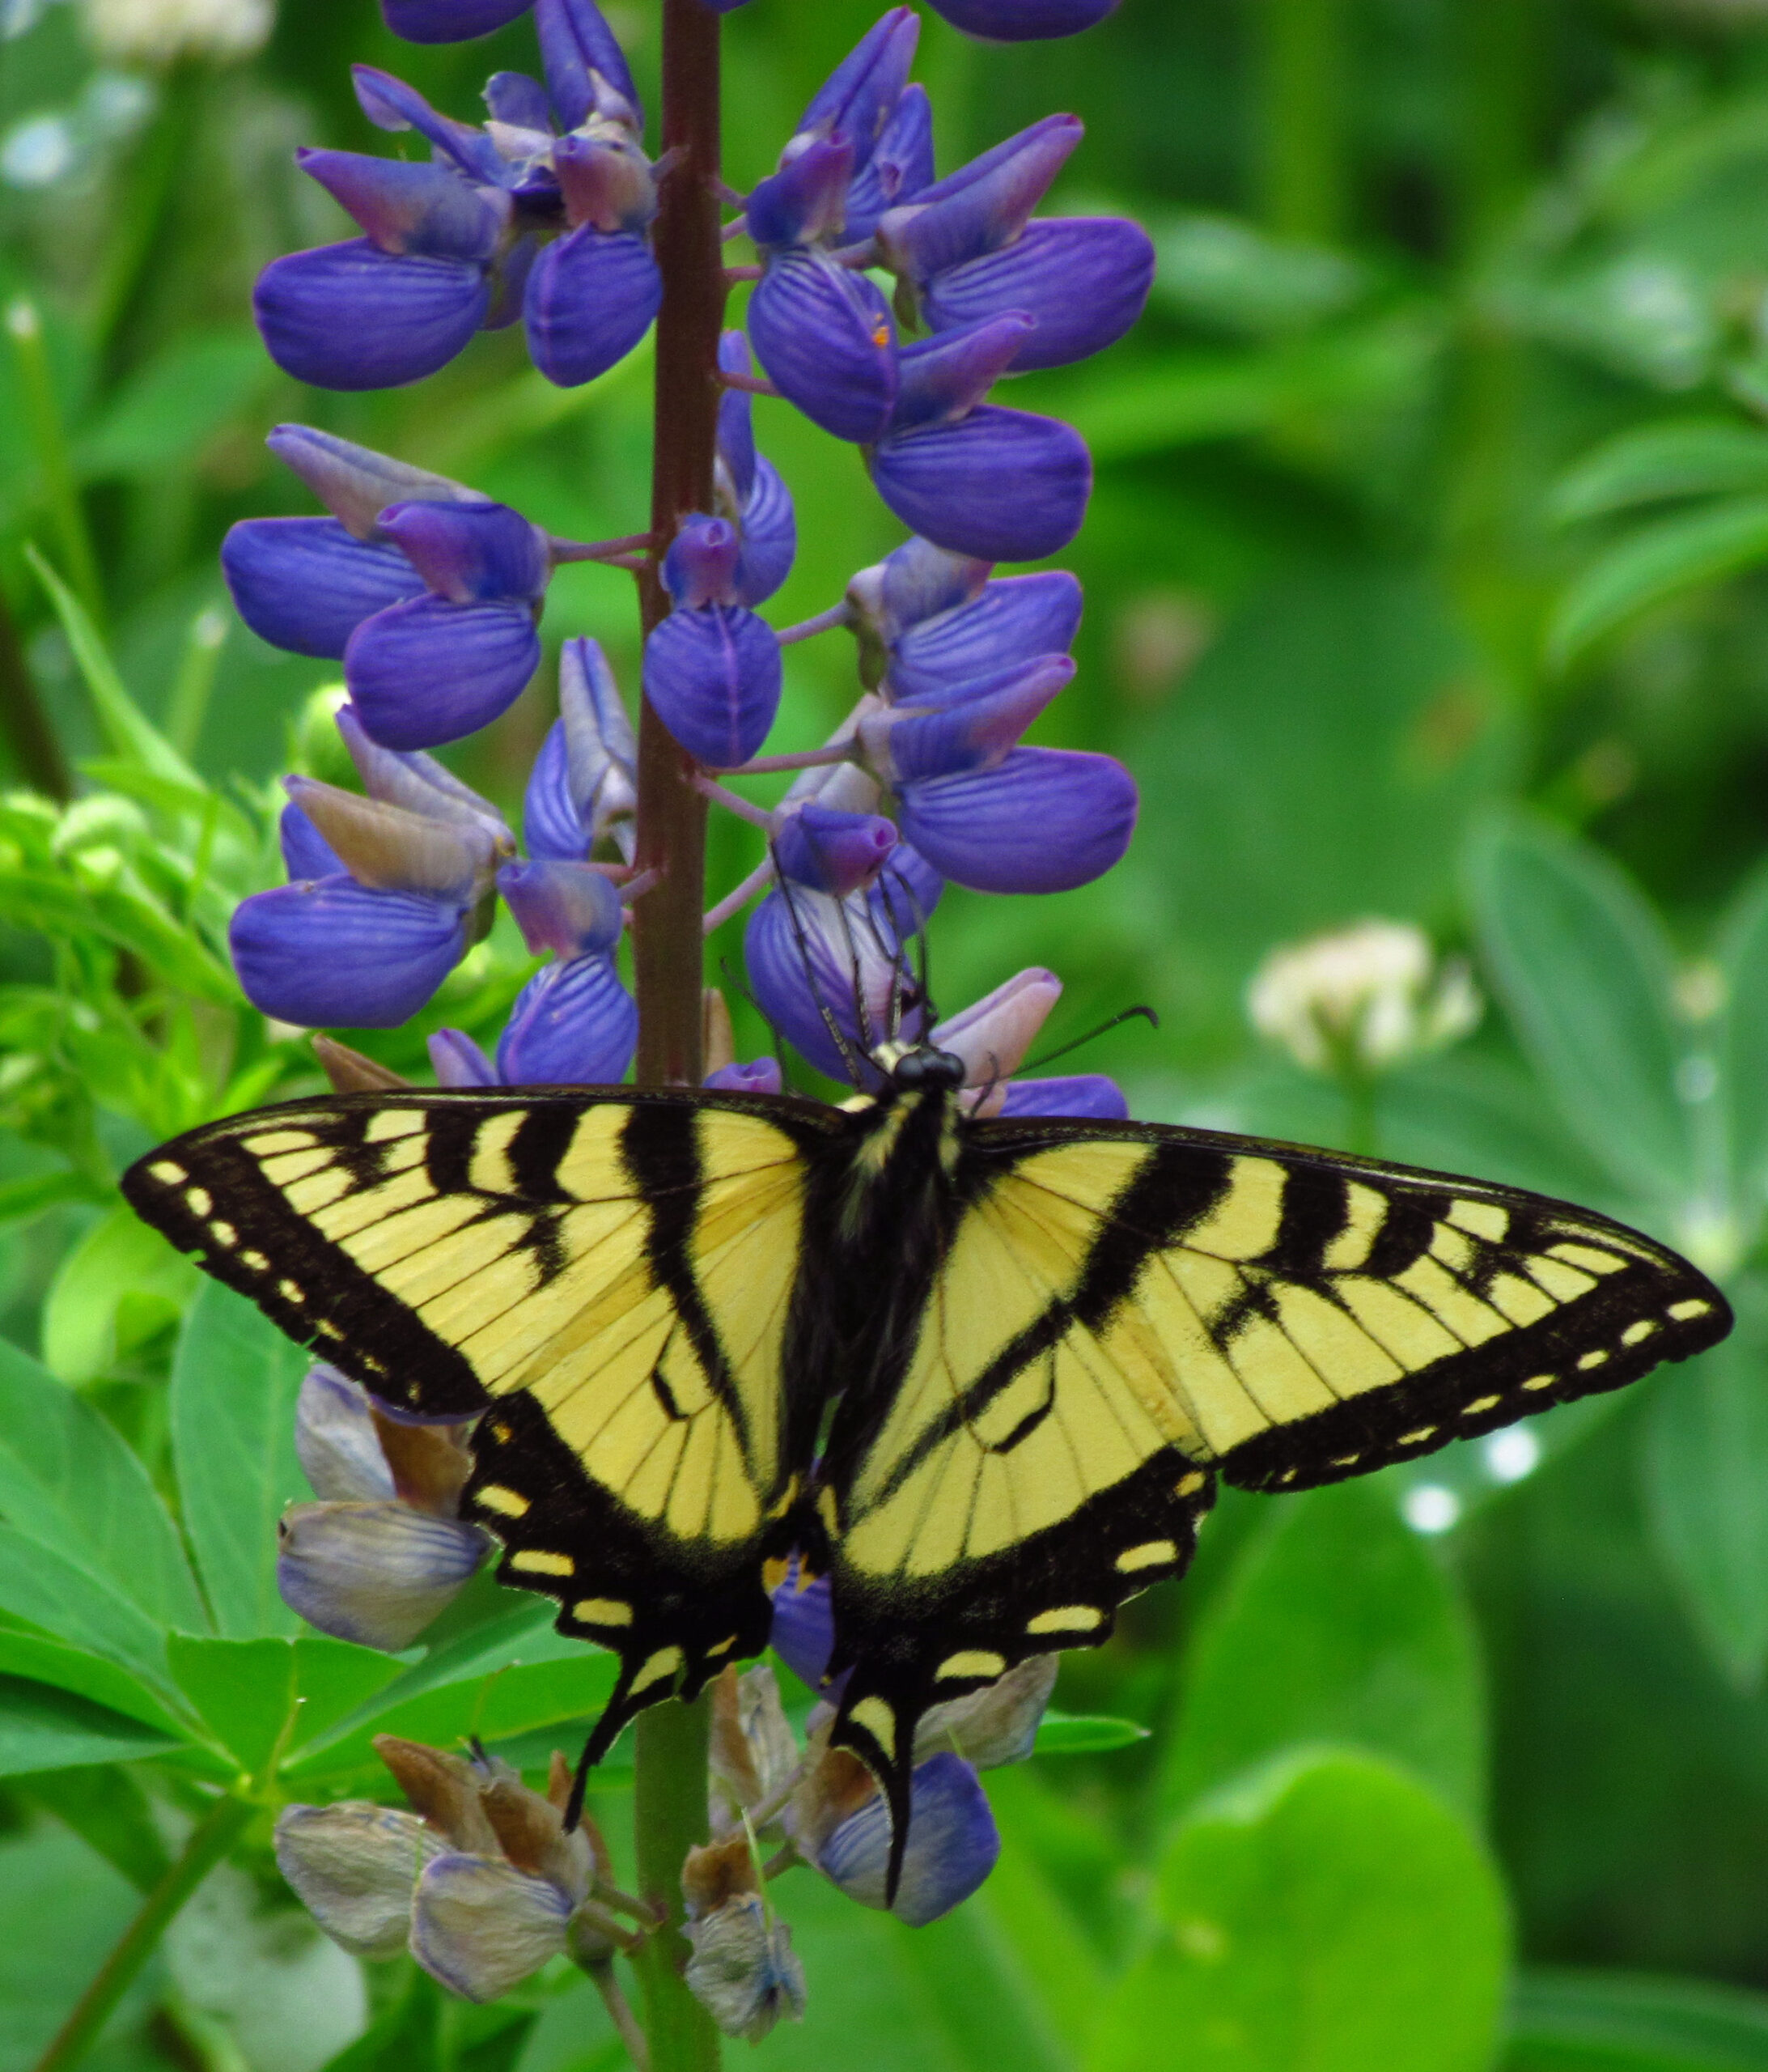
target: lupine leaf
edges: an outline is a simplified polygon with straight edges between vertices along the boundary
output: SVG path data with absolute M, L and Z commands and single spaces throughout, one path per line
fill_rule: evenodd
M 1768 497 L 1737 497 L 1655 521 L 1629 533 L 1594 559 L 1566 591 L 1549 625 L 1545 650 L 1550 666 L 1562 670 L 1586 654 L 1601 641 L 1650 609 L 1768 559 Z
M 191 1729 L 172 1709 L 176 1700 L 167 1683 L 165 1687 L 108 1657 L 67 1643 L 45 1633 L 6 1624 L 0 1627 L 0 1675 L 62 1688 L 163 1733 L 184 1737 Z
M 1643 503 L 1689 495 L 1768 489 L 1768 433 L 1732 418 L 1702 418 L 1668 421 L 1630 429 L 1586 456 L 1556 484 L 1549 500 L 1549 512 L 1562 524 L 1569 524 Z
M 1132 1721 L 1101 1715 L 1070 1715 L 1051 1710 L 1045 1713 L 1038 1727 L 1034 1752 L 1042 1756 L 1108 1751 L 1127 1747 L 1149 1738 L 1150 1730 Z
M 84 1650 L 100 1654 L 145 1675 L 151 1682 L 163 1682 L 165 1676 L 165 1630 L 110 1583 L 40 1541 L 10 1526 L 0 1526 L 0 1609 Z
M 297 1632 L 300 1621 L 282 1603 L 276 1586 L 278 1520 L 286 1505 L 311 1495 L 294 1450 L 295 1404 L 310 1357 L 286 1339 L 244 1299 L 216 1283 L 206 1283 L 189 1313 L 174 1360 L 172 1392 L 172 1439 L 187 1529 L 216 1626 L 227 1638 L 244 1639 Z
M 1182 2038 L 1186 2072 L 1487 2072 L 1498 2040 L 1506 1960 L 1505 1908 L 1498 1876 L 1473 1836 L 1441 1802 L 1406 1775 L 1370 1758 L 1324 1752 L 1282 1760 L 1198 1808 L 1177 1832 L 1160 1863 L 1156 1935 L 1104 2003 L 1087 2072 L 1147 2072 L 1151 2038 Z
M 121 1713 L 110 1711 L 63 1689 L 0 1675 L 0 1776 L 133 1760 L 166 1753 L 179 1743 Z
M 1470 847 L 1469 875 L 1475 920 L 1487 966 L 1521 1044 L 1576 1136 L 1631 1199 L 1668 1210 L 1686 1203 L 1696 1187 L 1696 1163 L 1688 1110 L 1677 1098 L 1676 1076 L 1682 1042 L 1672 1017 L 1673 955 L 1662 924 L 1632 883 L 1601 853 L 1540 822 L 1516 815 L 1491 820 Z
M 176 1529 L 138 1458 L 104 1418 L 17 1348 L 0 1340 L 0 1512 L 13 1526 L 100 1573 L 151 1618 L 163 1624 L 199 1628 L 206 1620 Z

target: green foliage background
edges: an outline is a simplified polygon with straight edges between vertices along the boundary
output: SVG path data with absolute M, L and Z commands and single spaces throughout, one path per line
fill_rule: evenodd
M 946 167 L 1056 106 L 1090 124 L 1056 205 L 1138 214 L 1161 252 L 1149 319 L 1105 359 L 1017 388 L 1088 435 L 1100 483 L 1073 564 L 1088 588 L 1079 677 L 1038 737 L 1123 754 L 1143 783 L 1144 822 L 1128 863 L 1098 887 L 1051 901 L 949 898 L 934 936 L 938 989 L 955 1006 L 1032 962 L 1067 981 L 1058 1037 L 1143 998 L 1164 1017 L 1100 1042 L 1142 1115 L 1347 1143 L 1343 1099 L 1257 1049 L 1241 1006 L 1247 976 L 1274 944 L 1372 914 L 1414 920 L 1474 959 L 1492 1005 L 1473 1039 L 1377 1089 L 1381 1151 L 1563 1193 L 1655 1229 L 1728 1279 L 1739 1332 L 1706 1361 L 1543 1420 L 1533 1472 L 1483 1443 L 1342 1491 L 1223 1505 L 1189 1578 L 1137 1602 L 1109 1648 L 1066 1660 L 1058 1706 L 1147 1727 L 1133 1747 L 1074 1730 L 990 1782 L 1007 1846 L 985 1892 L 933 1930 L 902 1931 L 801 1873 L 778 1888 L 810 1972 L 811 2015 L 763 2046 L 770 2063 L 925 2072 L 1712 2072 L 1768 2064 L 1768 9 L 1715 0 L 1128 0 L 1103 29 L 1058 46 L 982 49 L 929 19 L 922 50 Z M 532 1765 L 599 1699 L 603 1660 L 553 1641 L 530 1603 L 477 1589 L 408 1662 L 301 1633 L 273 1595 L 273 1518 L 303 1488 L 287 1435 L 299 1358 L 117 1208 L 120 1166 L 173 1129 L 316 1081 L 308 1055 L 240 1005 L 224 955 L 231 902 L 272 876 L 269 780 L 329 753 L 302 707 L 336 669 L 274 653 L 231 620 L 214 554 L 231 520 L 307 507 L 261 445 L 271 423 L 297 418 L 460 478 L 579 538 L 642 524 L 650 386 L 643 355 L 585 392 L 549 388 L 505 333 L 414 391 L 353 398 L 298 390 L 264 359 L 247 316 L 253 275 L 277 253 L 345 233 L 289 155 L 298 142 L 379 150 L 348 92 L 349 62 L 382 63 L 464 116 L 489 70 L 532 66 L 530 30 L 442 50 L 397 45 L 370 0 L 290 1 L 261 58 L 119 82 L 83 42 L 74 4 L 0 7 L 0 2061 L 33 2061 L 215 1786 L 244 1777 L 264 1810 L 121 2006 L 91 2063 L 221 2072 L 586 2072 L 621 2061 L 593 1996 L 561 1978 L 485 2011 L 449 2006 L 403 1965 L 372 1978 L 304 1933 L 267 1862 L 275 1800 L 377 1790 L 368 1734 L 485 1737 Z M 799 106 L 876 11 L 863 0 L 756 0 L 728 19 L 727 172 L 740 186 L 768 168 Z M 777 622 L 819 611 L 897 537 L 850 452 L 767 403 L 758 429 L 798 496 L 803 549 Z M 623 576 L 574 567 L 553 587 L 546 639 L 592 631 L 636 682 L 635 617 Z M 851 652 L 837 638 L 791 650 L 779 746 L 820 739 L 852 697 Z M 502 932 L 456 974 L 426 1021 L 493 1031 L 528 967 Z M 511 810 L 552 708 L 545 676 L 459 766 Z M 53 116 L 73 152 L 61 178 L 30 185 L 25 128 Z M 1421 1537 L 1401 1508 L 1420 1482 L 1460 1505 L 1454 1531 Z M 642 82 L 657 59 L 653 0 L 620 0 Z M 720 889 L 754 860 L 734 823 L 714 846 Z M 416 1071 L 421 1030 L 359 1041 Z M 622 1825 L 617 1760 L 599 1802 Z

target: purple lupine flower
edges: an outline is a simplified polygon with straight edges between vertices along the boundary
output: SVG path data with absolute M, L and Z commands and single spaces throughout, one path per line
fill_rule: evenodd
M 442 44 L 485 36 L 516 19 L 532 4 L 532 0 L 382 0 L 382 11 L 388 28 L 403 40 L 423 44 Z
M 877 244 L 884 259 L 913 294 L 922 316 L 935 333 L 962 329 L 1016 312 L 1037 326 L 1015 356 L 1015 372 L 1060 366 L 1089 356 L 1117 341 L 1140 316 L 1153 280 L 1154 250 L 1146 231 L 1128 219 L 1099 218 L 1030 220 L 1032 210 L 1083 135 L 1079 118 L 1058 114 L 1039 122 L 888 212 L 876 227 Z
M 223 568 L 240 616 L 262 639 L 294 652 L 341 658 L 360 724 L 375 740 L 395 750 L 421 749 L 460 738 L 494 720 L 521 694 L 541 653 L 535 621 L 553 567 L 554 542 L 516 512 L 452 482 L 306 427 L 279 426 L 266 441 L 334 514 L 328 519 L 252 519 L 234 525 L 223 544 Z
M 902 785 L 898 792 L 898 822 L 904 836 L 941 875 L 976 890 L 1045 894 L 1074 889 L 1100 877 L 1121 859 L 1134 831 L 1138 803 L 1135 783 L 1122 765 L 1105 756 L 1076 751 L 1015 747 L 994 769 L 944 775 Z
M 954 1753 L 942 1751 L 917 1766 L 912 1776 L 909 1824 L 900 1882 L 889 1910 L 910 1926 L 924 1926 L 943 1916 L 980 1887 L 999 1858 L 1000 1839 L 986 1794 L 973 1766 Z M 891 1819 L 882 1796 L 874 1794 L 818 1841 L 800 1836 L 799 1845 L 821 1872 L 850 1898 L 873 1909 L 883 1909 L 892 1838 Z
M 881 438 L 889 425 L 898 386 L 896 324 L 884 295 L 865 275 L 846 269 L 817 250 L 793 249 L 774 254 L 764 252 L 765 271 L 748 304 L 748 333 L 759 360 L 774 386 L 810 420 L 837 438 L 865 446 Z
M 768 893 L 750 915 L 744 936 L 744 961 L 757 1002 L 770 1023 L 817 1069 L 833 1079 L 879 1082 L 863 1054 L 889 1034 L 893 1007 L 901 1017 L 897 1033 L 912 1041 L 926 1025 L 920 989 L 905 950 L 937 906 L 943 886 L 939 877 L 906 843 L 898 843 L 871 890 L 840 901 L 802 888 L 779 888 Z M 845 1056 L 825 1017 L 825 1013 L 843 1034 L 854 1056 Z
M 772 843 L 778 871 L 795 883 L 838 898 L 865 890 L 876 881 L 897 844 L 896 830 L 889 821 L 876 814 L 847 812 L 812 799 L 781 817 Z
M 603 651 L 596 641 L 583 637 L 566 642 L 559 660 L 560 719 L 549 729 L 532 769 L 524 798 L 523 822 L 528 851 L 537 860 L 587 860 L 604 839 L 612 839 L 625 861 L 630 862 L 634 849 L 637 750 L 632 724 Z
M 547 83 L 499 74 L 486 91 L 493 120 L 483 130 L 441 115 L 405 83 L 367 66 L 354 68 L 358 100 L 371 121 L 386 131 L 416 130 L 432 145 L 435 158 L 423 164 L 337 151 L 303 151 L 297 161 L 355 217 L 364 235 L 346 243 L 285 256 L 265 269 L 253 299 L 266 348 L 286 372 L 322 387 L 350 390 L 405 384 L 439 370 L 463 349 L 475 331 L 525 318 L 532 359 L 559 385 L 576 386 L 605 372 L 639 342 L 658 311 L 662 283 L 647 235 L 656 207 L 655 176 L 640 146 L 642 118 L 625 56 L 591 0 L 542 0 L 536 19 Z M 452 23 L 483 17 L 485 8 L 405 2 L 399 11 L 430 31 L 418 40 L 445 40 Z
M 940 693 L 936 703 L 892 706 L 859 719 L 856 736 L 866 760 L 881 780 L 901 789 L 961 771 L 988 771 L 999 766 L 1034 720 L 1072 679 L 1076 664 L 1066 654 L 1045 655 L 972 683 L 953 686 Z
M 861 681 L 895 703 L 934 703 L 956 686 L 1016 664 L 1071 649 L 1080 623 L 1084 603 L 1080 584 L 1067 571 L 1053 571 L 990 580 L 990 563 L 955 554 L 917 537 L 850 580 L 846 594 L 848 622 L 859 642 Z
M 468 916 L 489 886 L 501 844 L 491 826 L 347 792 L 312 779 L 290 778 L 282 835 L 291 869 L 334 861 L 340 868 L 249 896 L 235 910 L 229 934 L 236 972 L 248 1000 L 273 1019 L 302 1026 L 392 1027 L 419 1011 L 467 951 Z
M 460 1497 L 471 1467 L 461 1426 L 429 1426 L 396 1420 L 355 1383 L 324 1363 L 311 1369 L 303 1382 L 297 1408 L 296 1448 L 316 1501 L 290 1506 L 280 1522 L 277 1586 L 286 1603 L 318 1630 L 361 1645 L 393 1652 L 409 1645 L 445 1609 L 481 1565 L 491 1543 L 488 1535 L 458 1516 Z
M 795 1554 L 790 1559 L 786 1576 L 772 1592 L 773 1618 L 769 1645 L 812 1692 L 828 1696 L 825 1686 L 834 1644 L 832 1587 L 827 1575 L 806 1580 L 802 1577 L 799 1559 Z
M 874 483 L 886 504 L 916 533 L 956 554 L 990 562 L 1036 560 L 1066 546 L 1080 529 L 1092 490 L 1092 456 L 1077 431 L 1058 420 L 984 403 L 981 400 L 1034 331 L 1032 319 L 1011 313 L 912 346 L 899 355 L 900 388 L 885 433 L 867 452 Z
M 1003 1118 L 1017 1119 L 1039 1116 L 1066 1117 L 1096 1120 L 1126 1120 L 1130 1113 L 1127 1099 L 1118 1084 L 1105 1075 L 1087 1074 L 1016 1080 L 1005 1088 L 995 1114 Z
M 774 595 L 789 575 L 796 550 L 795 515 L 791 495 L 778 471 L 756 449 L 753 431 L 753 401 L 748 392 L 731 388 L 720 399 L 717 433 L 715 493 L 718 513 L 736 527 L 742 546 L 733 586 L 737 602 L 752 608 Z M 752 370 L 748 344 L 742 331 L 727 329 L 720 337 L 719 363 L 723 371 L 746 374 Z
M 1119 0 L 929 0 L 937 12 L 958 28 L 977 37 L 1003 41 L 1055 39 L 1079 33 L 1094 26 L 1114 11 Z
M 931 103 L 924 87 L 914 84 L 905 88 L 867 163 L 854 177 L 846 197 L 844 236 L 853 244 L 871 236 L 885 211 L 914 197 L 934 180 L 935 168 Z
M 702 1083 L 708 1089 L 772 1095 L 783 1092 L 783 1076 L 778 1059 L 770 1057 L 746 1063 L 734 1062 L 707 1074 Z
M 531 979 L 518 997 L 497 1048 L 496 1076 L 502 1085 L 613 1084 L 623 1079 L 637 1045 L 637 1006 L 619 977 L 615 956 L 625 921 L 618 892 L 604 874 L 588 864 L 558 860 L 507 865 L 498 873 L 498 887 L 515 917 L 531 951 L 553 950 L 556 959 Z
M 783 677 L 778 643 L 774 631 L 741 602 L 737 591 L 743 543 L 729 521 L 696 514 L 685 519 L 664 562 L 663 577 L 675 607 L 647 639 L 643 665 L 644 693 L 672 737 L 688 753 L 711 769 L 734 768 L 749 760 L 765 741 L 778 709 Z

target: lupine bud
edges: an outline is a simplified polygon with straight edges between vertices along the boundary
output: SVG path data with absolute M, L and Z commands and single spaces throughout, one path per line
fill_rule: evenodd
M 937 12 L 958 28 L 979 37 L 1006 41 L 1054 39 L 1075 34 L 1091 28 L 1114 11 L 1119 0 L 931 0 Z
M 695 516 L 685 520 L 666 558 L 663 575 L 676 606 L 647 639 L 643 664 L 645 694 L 679 745 L 710 768 L 732 768 L 748 760 L 765 741 L 778 709 L 782 675 L 778 642 L 772 630 L 734 598 L 741 547 L 735 529 L 725 520 Z
M 1007 1081 L 1019 1068 L 1062 994 L 1062 982 L 1051 972 L 1038 966 L 1022 970 L 969 1007 L 935 1026 L 929 1038 L 936 1048 L 961 1057 L 966 1066 L 966 1084 L 973 1087 Z
M 494 1068 L 478 1044 L 463 1031 L 444 1028 L 430 1035 L 426 1046 L 439 1086 L 453 1089 L 476 1089 L 494 1086 L 498 1083 Z
M 592 0 L 537 0 L 535 23 L 549 93 L 563 129 L 575 131 L 606 108 L 605 91 L 597 86 L 597 77 L 625 103 L 627 120 L 635 130 L 642 128 L 642 105 L 621 45 Z
M 274 1853 L 282 1875 L 324 1931 L 351 1954 L 374 1960 L 391 1959 L 405 1951 L 410 1928 L 414 1883 L 424 1866 L 446 1849 L 443 1839 L 412 1813 L 359 1801 L 344 1801 L 324 1807 L 299 1804 L 286 1806 L 276 1821 Z
M 589 954 L 564 959 L 545 966 L 522 989 L 497 1048 L 497 1076 L 502 1085 L 617 1084 L 624 1078 L 637 1046 L 637 1006 L 620 979 L 611 954 Z
M 418 895 L 371 890 L 346 877 L 329 877 L 252 894 L 239 905 L 230 927 L 230 944 L 237 975 L 248 998 L 267 1016 L 300 1026 L 392 1027 L 409 1019 L 426 1004 L 467 950 L 466 911 L 461 904 Z
M 435 1517 L 397 1501 L 316 1502 L 290 1506 L 280 1521 L 277 1585 L 284 1601 L 320 1631 L 367 1646 L 393 1652 L 409 1645 L 446 1607 L 481 1566 L 490 1542 L 477 1527 L 460 1521 Z
M 896 830 L 889 821 L 877 815 L 841 812 L 814 800 L 782 817 L 774 835 L 773 849 L 778 868 L 784 876 L 813 890 L 839 898 L 862 890 L 874 882 L 897 843 Z
M 532 773 L 524 802 L 524 824 L 530 853 L 537 859 L 585 860 L 604 837 L 612 833 L 630 862 L 636 796 L 636 747 L 631 723 L 601 648 L 594 640 L 579 639 L 566 643 L 560 658 L 559 690 L 561 718 L 549 732 Z
M 808 1998 L 803 1966 L 791 1949 L 789 1926 L 770 1916 L 761 1896 L 753 1893 L 736 1895 L 702 1919 L 689 1921 L 683 1929 L 694 1951 L 684 1973 L 687 1985 L 723 2033 L 759 2042 L 783 2016 L 801 2019 Z
M 943 1749 L 953 1753 L 978 1770 L 1022 1761 L 1032 1754 L 1039 1725 L 1053 1693 L 1058 1671 L 1058 1657 L 1053 1654 L 1032 1656 L 1008 1671 L 991 1684 L 966 1696 L 936 1705 L 922 1715 L 915 1734 L 916 1761 L 922 1763 Z
M 770 1057 L 748 1063 L 732 1063 L 706 1075 L 702 1083 L 706 1088 L 775 1096 L 783 1092 L 783 1077 L 778 1059 Z
M 624 926 L 624 910 L 617 890 L 603 873 L 584 863 L 545 860 L 506 865 L 497 875 L 498 887 L 518 923 L 531 954 L 549 949 L 566 958 L 612 951 L 619 943 Z
M 1138 804 L 1136 788 L 1126 769 L 1109 758 L 1075 751 L 1019 747 L 993 770 L 940 777 L 905 786 L 899 795 L 899 824 L 905 838 L 944 877 L 981 891 L 1044 893 L 1069 890 L 1092 881 L 1121 859 L 1133 834 Z
M 999 1858 L 1000 1839 L 987 1798 L 972 1764 L 943 1751 L 917 1765 L 912 1777 L 909 1826 L 901 1875 L 892 1912 L 910 1926 L 924 1926 L 947 1913 L 982 1886 Z M 892 1834 L 889 1815 L 882 1796 L 875 1794 L 839 1824 L 815 1851 L 816 1866 L 850 1897 L 867 1906 L 883 1909 Z
M 1260 1034 L 1283 1045 L 1305 1069 L 1324 1072 L 1379 1072 L 1456 1040 L 1477 1025 L 1483 1005 L 1465 964 L 1454 959 L 1436 968 L 1428 938 L 1411 924 L 1372 919 L 1272 951 L 1256 973 L 1247 993 L 1249 1013 Z
M 863 275 L 836 265 L 816 251 L 791 251 L 770 261 L 748 309 L 749 338 L 764 370 L 781 393 L 817 426 L 837 438 L 863 444 L 881 439 L 889 420 L 898 383 L 895 320 L 880 290 Z
M 729 389 L 720 399 L 717 438 L 716 495 L 720 513 L 736 526 L 742 544 L 733 587 L 736 601 L 753 608 L 774 594 L 789 575 L 796 551 L 795 514 L 791 495 L 778 470 L 755 449 L 753 431 L 753 398 L 745 390 Z M 726 372 L 748 374 L 752 365 L 744 333 L 731 329 L 721 334 L 719 365 Z
M 1049 1116 L 1103 1120 L 1121 1120 L 1129 1118 L 1129 1102 L 1121 1087 L 1108 1076 L 1098 1074 L 1016 1080 L 1003 1089 L 994 1115 L 1005 1118 Z
M 395 1495 L 392 1475 L 385 1458 L 365 1391 L 329 1365 L 320 1362 L 307 1373 L 298 1398 L 295 1436 L 297 1456 L 316 1497 L 328 1501 L 385 1501 Z

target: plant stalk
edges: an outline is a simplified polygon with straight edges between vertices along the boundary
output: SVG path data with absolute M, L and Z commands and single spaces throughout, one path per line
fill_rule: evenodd
M 685 516 L 711 510 L 719 384 L 716 356 L 726 299 L 720 212 L 720 15 L 702 0 L 664 0 L 662 151 L 677 154 L 662 184 L 655 246 L 664 285 L 656 335 L 651 561 L 638 572 L 643 629 L 647 635 L 670 609 L 659 565 Z M 696 768 L 645 701 L 640 715 L 635 874 L 655 871 L 658 882 L 633 907 L 639 1031 L 636 1076 L 639 1085 L 697 1085 L 702 1076 L 703 905 L 706 802 L 695 787 Z M 651 2072 L 716 2072 L 720 2054 L 718 2030 L 685 1986 L 681 1869 L 688 1847 L 706 1840 L 709 1717 L 706 1703 L 667 1703 L 642 1713 L 635 1724 L 635 1835 L 640 1894 L 667 1917 L 634 1961 L 643 1993 Z
M 1346 47 L 1351 0 L 1253 0 L 1258 19 L 1258 163 L 1263 219 L 1278 236 L 1321 244 L 1342 242 L 1348 229 L 1350 202 L 1347 109 L 1350 66 Z
M 236 1841 L 258 1810 L 251 1801 L 230 1794 L 222 1797 L 189 1835 L 183 1850 L 154 1889 L 36 2065 L 36 2072 L 67 2072 L 87 2054 L 114 2010 L 158 1945 L 173 1919 Z

